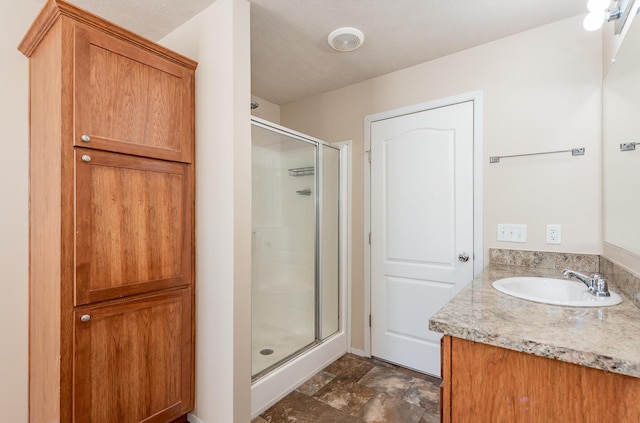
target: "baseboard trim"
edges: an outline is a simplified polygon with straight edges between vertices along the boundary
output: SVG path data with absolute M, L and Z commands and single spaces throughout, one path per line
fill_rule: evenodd
M 354 348 L 350 348 L 350 353 L 361 357 L 366 357 L 364 350 L 362 350 Z
M 205 423 L 204 421 L 200 419 L 192 413 L 190 413 L 187 415 L 187 419 L 189 423 Z

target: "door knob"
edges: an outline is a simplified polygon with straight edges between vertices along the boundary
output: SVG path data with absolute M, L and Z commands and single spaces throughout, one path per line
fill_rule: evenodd
M 458 259 L 461 262 L 467 262 L 469 260 L 469 256 L 468 254 L 463 252 L 459 254 Z

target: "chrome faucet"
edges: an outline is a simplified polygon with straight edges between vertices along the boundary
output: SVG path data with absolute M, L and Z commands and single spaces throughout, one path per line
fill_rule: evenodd
M 585 284 L 588 288 L 588 292 L 593 295 L 599 297 L 609 297 L 610 295 L 607 283 L 605 279 L 603 279 L 601 275 L 597 273 L 592 274 L 590 277 L 572 270 L 568 269 L 564 269 L 562 272 L 563 277 L 567 279 L 574 278 L 580 281 Z

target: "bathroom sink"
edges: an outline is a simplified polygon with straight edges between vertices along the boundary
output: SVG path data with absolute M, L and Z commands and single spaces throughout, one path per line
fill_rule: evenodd
M 589 293 L 587 288 L 583 283 L 570 280 L 538 277 L 514 277 L 496 280 L 491 285 L 497 290 L 511 296 L 526 300 L 554 305 L 582 307 L 599 307 L 616 305 L 622 302 L 622 298 L 614 292 L 610 292 L 610 297 L 597 297 Z

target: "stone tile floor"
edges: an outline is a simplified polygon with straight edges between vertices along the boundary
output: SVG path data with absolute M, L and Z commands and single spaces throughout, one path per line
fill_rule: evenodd
M 252 423 L 403 423 L 434 423 L 440 421 L 439 410 L 439 390 L 441 383 L 440 379 L 389 364 L 380 360 L 364 358 L 347 353 L 342 357 L 319 372 L 293 392 L 256 418 Z

